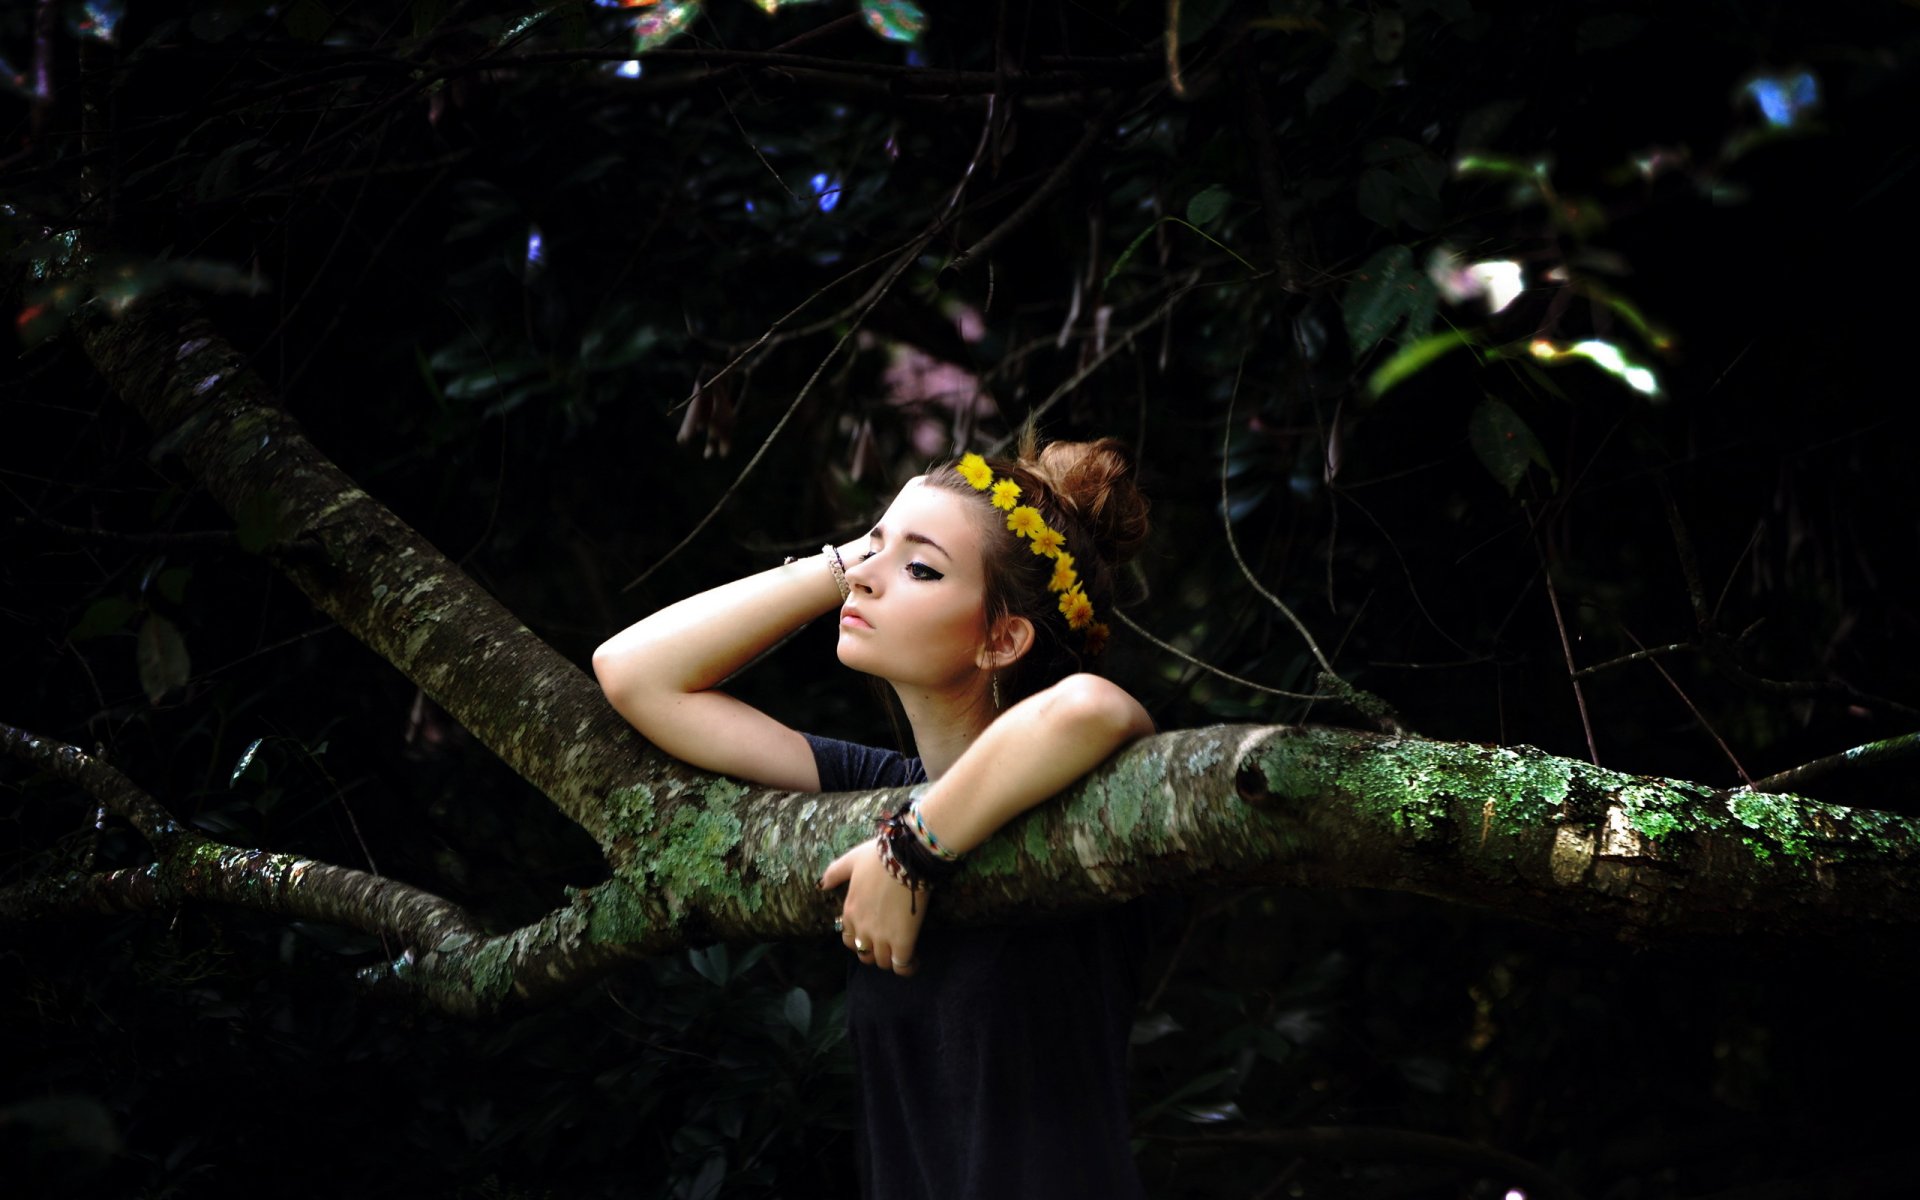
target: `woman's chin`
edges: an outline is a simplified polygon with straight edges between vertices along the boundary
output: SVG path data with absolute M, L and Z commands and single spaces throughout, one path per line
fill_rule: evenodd
M 873 663 L 866 647 L 861 646 L 856 639 L 843 632 L 836 645 L 836 656 L 842 665 L 850 669 L 864 673 L 874 674 Z

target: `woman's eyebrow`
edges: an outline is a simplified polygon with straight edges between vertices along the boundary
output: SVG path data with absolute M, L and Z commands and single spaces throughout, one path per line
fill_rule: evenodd
M 951 560 L 952 556 L 936 541 L 926 535 L 909 531 L 903 535 L 903 539 L 908 542 L 925 545 L 932 548 Z
M 911 531 L 902 535 L 903 540 L 910 543 L 925 545 L 937 551 L 952 561 L 951 553 L 929 536 Z M 874 540 L 885 543 L 885 533 L 883 527 L 877 525 L 870 530 L 869 537 Z

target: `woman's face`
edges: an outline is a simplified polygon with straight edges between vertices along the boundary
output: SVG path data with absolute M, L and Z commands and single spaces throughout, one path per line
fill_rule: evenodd
M 845 665 L 904 686 L 944 691 L 980 685 L 979 655 L 985 640 L 985 586 L 981 529 L 963 496 L 913 480 L 906 485 L 872 531 L 868 557 L 846 565 L 852 593 L 842 606 L 837 654 Z

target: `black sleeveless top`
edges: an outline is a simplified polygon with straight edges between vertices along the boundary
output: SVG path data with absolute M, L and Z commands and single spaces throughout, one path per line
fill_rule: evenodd
M 1141 942 L 1137 920 L 1122 908 L 1064 921 L 1007 928 L 955 929 L 928 924 L 916 942 L 917 973 L 906 978 L 849 960 L 847 1015 L 858 1083 L 858 1151 L 863 1194 L 871 1200 L 1019 1200 L 1030 1197 L 1124 1200 L 1145 1197 L 1128 1145 L 1125 1073 Z M 925 782 L 922 763 L 894 752 L 809 735 L 824 791 L 848 791 Z

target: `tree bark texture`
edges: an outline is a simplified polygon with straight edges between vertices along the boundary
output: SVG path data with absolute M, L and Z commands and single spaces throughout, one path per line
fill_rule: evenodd
M 179 300 L 161 300 L 83 331 L 84 347 L 105 376 L 235 516 L 272 503 L 282 532 L 266 553 L 315 603 L 416 682 L 598 840 L 614 873 L 535 923 L 506 933 L 477 930 L 455 906 L 373 876 L 257 851 L 153 837 L 157 811 L 118 775 L 88 773 L 80 752 L 19 734 L 4 744 L 96 795 L 109 790 L 154 842 L 158 860 L 147 870 L 40 882 L 0 896 L 0 917 L 23 919 L 58 909 L 159 906 L 205 897 L 395 934 L 408 948 L 379 975 L 450 1011 L 478 1014 L 539 1001 L 630 959 L 705 940 L 827 937 L 839 901 L 814 882 L 834 856 L 871 835 L 874 815 L 898 807 L 907 791 L 814 795 L 768 791 L 700 772 L 647 749 L 579 669 L 553 652 L 407 526 L 350 482 L 273 403 L 261 380 Z M 1632 939 L 1700 935 L 1854 938 L 1875 947 L 1912 939 L 1920 914 L 1911 868 L 1920 852 L 1920 822 L 1890 814 L 1615 772 L 1541 752 L 1315 727 L 1223 726 L 1161 734 L 1128 747 L 1066 793 L 1013 823 L 972 854 L 962 875 L 933 898 L 933 921 L 1022 921 L 1156 893 L 1243 883 L 1406 890 L 1596 934 Z

